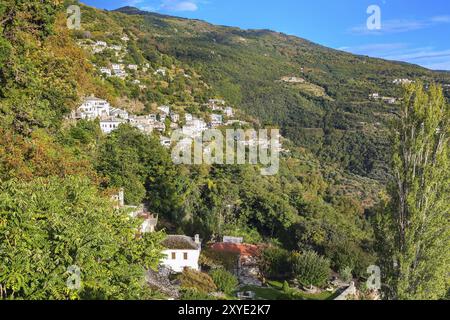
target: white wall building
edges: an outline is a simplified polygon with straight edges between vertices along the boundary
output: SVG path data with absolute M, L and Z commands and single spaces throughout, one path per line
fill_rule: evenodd
M 227 117 L 231 117 L 230 118 L 234 116 L 234 113 L 233 108 L 229 107 L 225 107 L 227 108 L 224 108 L 224 113 Z
M 180 118 L 179 114 L 171 112 L 173 113 L 170 114 L 171 120 L 172 122 L 177 123 L 179 122 Z
M 169 137 L 161 136 L 160 138 L 160 142 L 163 147 L 170 148 L 171 144 L 172 143 L 170 138 Z
M 110 111 L 109 115 L 113 117 L 116 117 L 121 118 L 127 120 L 129 119 L 129 113 L 125 110 L 117 108 L 111 108 Z
M 161 262 L 161 264 L 176 273 L 181 273 L 186 268 L 188 268 L 199 271 L 199 265 L 198 261 L 200 256 L 201 250 L 201 243 L 198 235 L 196 235 L 194 239 L 190 237 L 182 235 L 170 235 L 163 241 L 163 245 L 167 248 L 162 252 L 166 256 Z
M 160 69 L 157 69 L 154 73 L 154 75 L 159 75 L 157 74 L 164 76 L 166 76 L 166 69 L 158 68 Z
M 108 134 L 117 129 L 122 124 L 126 123 L 127 121 L 123 119 L 119 118 L 109 117 L 111 118 L 101 120 L 100 122 L 100 126 L 103 133 Z
M 106 101 L 92 96 L 85 99 L 82 105 L 78 108 L 77 113 L 77 117 L 83 119 L 87 119 L 91 120 L 95 119 L 109 116 L 110 108 L 110 104 Z
M 100 71 L 103 75 L 104 74 L 108 76 L 111 76 L 112 75 L 112 71 L 108 68 L 100 68 L 99 72 Z
M 102 47 L 107 47 L 107 43 L 103 41 L 98 41 L 94 44 L 97 46 Z
M 193 118 L 192 114 L 186 113 L 185 116 L 185 120 L 186 122 L 194 120 L 193 119 Z
M 223 124 L 223 116 L 219 114 L 211 114 L 211 125 L 214 126 L 218 126 Z
M 122 46 L 118 45 L 112 45 L 110 48 L 116 51 L 121 51 L 122 50 Z
M 169 115 L 170 113 L 170 107 L 168 106 L 161 106 L 157 108 L 159 109 L 157 110 L 159 110 L 166 115 Z
M 188 121 L 186 121 L 186 123 L 182 130 L 185 135 L 192 137 L 200 135 L 200 134 L 208 128 L 206 122 L 200 119 L 194 118 L 192 120 Z

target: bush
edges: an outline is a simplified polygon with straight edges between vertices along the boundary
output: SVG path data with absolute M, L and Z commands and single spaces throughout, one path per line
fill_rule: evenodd
M 350 267 L 346 267 L 339 270 L 339 272 L 340 278 L 345 282 L 350 282 L 353 278 L 352 272 L 352 268 Z
M 235 276 L 231 273 L 225 270 L 220 268 L 221 269 L 216 269 L 211 272 L 210 275 L 218 289 L 224 293 L 230 295 L 234 292 L 239 283 L 239 282 L 236 276 Z
M 362 277 L 366 275 L 367 267 L 375 263 L 375 258 L 370 254 L 366 252 L 359 246 L 349 241 L 338 241 L 337 243 L 333 243 L 325 247 L 325 256 L 332 260 L 332 265 L 333 269 L 338 270 L 344 270 L 347 266 L 351 268 L 356 277 Z
M 321 287 L 326 284 L 329 279 L 330 275 L 330 261 L 327 259 L 320 256 L 314 251 L 307 251 L 301 254 L 295 254 L 293 258 L 293 272 L 295 276 L 300 283 L 305 286 L 314 286 Z
M 232 272 L 237 269 L 238 261 L 238 256 L 236 253 L 228 252 L 221 252 L 212 250 L 213 249 L 208 249 L 202 250 L 200 257 L 200 264 L 208 269 L 213 269 L 222 267 L 228 271 Z
M 201 292 L 196 289 L 192 288 L 184 288 L 186 289 L 182 289 L 180 299 L 183 300 L 191 300 L 189 301 L 196 300 L 214 300 L 213 297 L 212 297 L 205 293 Z
M 283 279 L 291 277 L 292 264 L 291 253 L 286 250 L 276 247 L 269 247 L 262 251 L 261 258 L 260 269 L 263 274 L 266 278 L 275 279 Z
M 217 287 L 212 278 L 208 274 L 200 272 L 190 269 L 185 269 L 180 277 L 181 284 L 181 288 L 186 289 L 195 289 L 201 293 L 211 293 L 217 291 Z

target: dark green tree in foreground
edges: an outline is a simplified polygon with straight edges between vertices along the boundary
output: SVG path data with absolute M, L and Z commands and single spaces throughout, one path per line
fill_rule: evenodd
M 449 116 L 450 110 L 440 88 L 433 85 L 426 91 L 421 83 L 406 87 L 400 118 L 396 122 L 394 128 L 393 181 L 390 191 L 390 202 L 386 207 L 385 212 L 378 217 L 377 233 L 384 286 L 388 298 L 397 299 L 437 299 L 444 298 L 449 288 L 450 280 L 450 196 L 449 136 L 450 128 Z
M 71 299 L 150 299 L 155 295 L 145 283 L 146 270 L 157 267 L 160 259 L 162 247 L 160 243 L 164 236 L 160 233 L 147 234 L 142 237 L 135 237 L 140 222 L 130 218 L 128 213 L 112 210 L 108 199 L 103 199 L 86 178 L 68 177 L 46 179 L 38 178 L 30 182 L 22 182 L 15 180 L 0 183 L 0 299 L 64 300 Z M 76 278 L 76 270 L 73 266 L 79 269 L 79 282 Z

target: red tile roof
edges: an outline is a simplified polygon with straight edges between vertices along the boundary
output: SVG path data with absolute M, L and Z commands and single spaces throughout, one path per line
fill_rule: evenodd
M 238 254 L 242 256 L 250 256 L 252 257 L 259 256 L 260 251 L 259 247 L 255 245 L 245 244 L 223 243 L 216 243 L 211 246 L 211 250 L 218 251 L 229 252 Z

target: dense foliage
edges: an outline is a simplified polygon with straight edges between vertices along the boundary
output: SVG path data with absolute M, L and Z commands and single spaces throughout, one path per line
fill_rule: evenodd
M 448 108 L 443 93 L 433 85 L 428 92 L 418 87 L 408 88 L 397 127 L 393 170 L 395 182 L 385 208 L 389 214 L 379 215 L 376 226 L 376 245 L 370 218 L 382 184 L 389 176 L 389 143 L 386 127 L 399 107 L 366 99 L 371 92 L 395 96 L 401 89 L 391 84 L 394 78 L 420 78 L 424 81 L 449 82 L 449 74 L 435 73 L 418 67 L 356 56 L 323 48 L 304 40 L 269 31 L 245 31 L 234 28 L 218 27 L 202 22 L 143 13 L 131 8 L 120 10 L 126 13 L 102 11 L 83 6 L 83 29 L 69 32 L 65 26 L 64 8 L 58 0 L 5 0 L 0 4 L 0 296 L 7 299 L 144 299 L 156 296 L 145 284 L 145 270 L 156 266 L 160 258 L 162 234 L 136 236 L 138 223 L 125 212 L 115 210 L 109 198 L 112 189 L 124 188 L 127 205 L 144 204 L 160 217 L 160 224 L 170 233 L 200 234 L 204 240 L 219 240 L 225 235 L 241 236 L 248 243 L 273 243 L 262 254 L 262 271 L 267 278 L 297 278 L 302 284 L 323 286 L 329 277 L 330 267 L 348 276 L 364 277 L 367 267 L 378 259 L 384 265 L 391 296 L 397 298 L 441 298 L 448 292 L 448 256 L 441 250 L 448 247 Z M 108 136 L 101 134 L 98 121 L 72 123 L 64 118 L 80 103 L 81 97 L 92 94 L 107 99 L 113 104 L 137 113 L 148 113 L 161 104 L 171 104 L 174 110 L 204 116 L 208 114 L 202 105 L 208 98 L 223 97 L 255 126 L 276 125 L 295 143 L 285 141 L 292 152 L 282 157 L 278 176 L 263 177 L 256 166 L 175 166 L 168 151 L 161 146 L 157 134 L 146 135 L 126 124 Z M 150 76 L 133 73 L 148 89 L 144 90 L 127 80 L 101 77 L 96 68 L 119 60 L 112 52 L 89 53 L 78 47 L 77 42 L 105 41 L 117 45 L 124 33 L 130 37 L 123 63 L 148 64 Z M 235 282 L 225 271 L 212 271 L 212 276 L 188 270 L 181 277 L 183 298 L 206 298 L 218 288 L 230 294 Z M 237 256 L 216 256 L 209 252 L 201 256 L 210 269 L 220 263 L 233 272 Z M 68 268 L 73 264 L 81 269 L 81 290 L 71 290 L 67 288 Z M 286 76 L 302 77 L 306 82 L 297 85 L 279 81 Z M 160 68 L 168 71 L 165 75 L 154 72 Z
M 24 183 L 14 180 L 0 183 L 0 273 L 1 297 L 8 299 L 142 299 L 149 298 L 154 294 L 143 284 L 145 269 L 156 268 L 161 255 L 162 248 L 160 242 L 163 238 L 162 234 L 156 233 L 136 239 L 136 232 L 139 222 L 129 218 L 127 212 L 118 212 L 111 210 L 111 205 L 101 197 L 86 178 L 70 177 L 64 179 L 56 178 L 44 179 L 40 178 Z M 79 290 L 71 290 L 67 285 L 67 281 L 72 274 L 68 271 L 70 266 L 76 266 L 81 270 Z
M 181 283 L 181 289 L 188 289 L 195 290 L 200 293 L 207 294 L 212 293 L 217 291 L 217 287 L 210 275 L 204 273 L 189 269 L 185 269 L 181 275 L 180 275 L 179 279 Z
M 210 275 L 219 290 L 224 293 L 230 295 L 232 295 L 236 289 L 239 283 L 239 282 L 236 276 L 224 269 L 220 268 L 210 271 Z
M 282 279 L 289 278 L 292 273 L 292 254 L 288 251 L 284 249 L 272 246 L 271 246 L 262 251 L 260 259 L 260 267 L 261 271 L 266 278 L 273 279 Z
M 330 275 L 330 261 L 327 259 L 320 256 L 314 251 L 307 251 L 294 255 L 292 264 L 293 268 L 293 272 L 298 281 L 302 284 L 306 286 L 322 286 L 326 284 L 329 279 Z
M 449 286 L 450 250 L 450 234 L 449 223 L 450 205 L 449 201 L 450 187 L 449 135 L 450 131 L 450 109 L 444 98 L 440 88 L 432 86 L 427 92 L 419 82 L 406 88 L 399 120 L 395 121 L 393 128 L 393 147 L 394 155 L 392 184 L 390 188 L 391 199 L 379 216 L 377 234 L 380 257 L 384 267 L 382 271 L 386 285 L 384 289 L 388 297 L 400 299 L 443 299 L 447 293 Z

